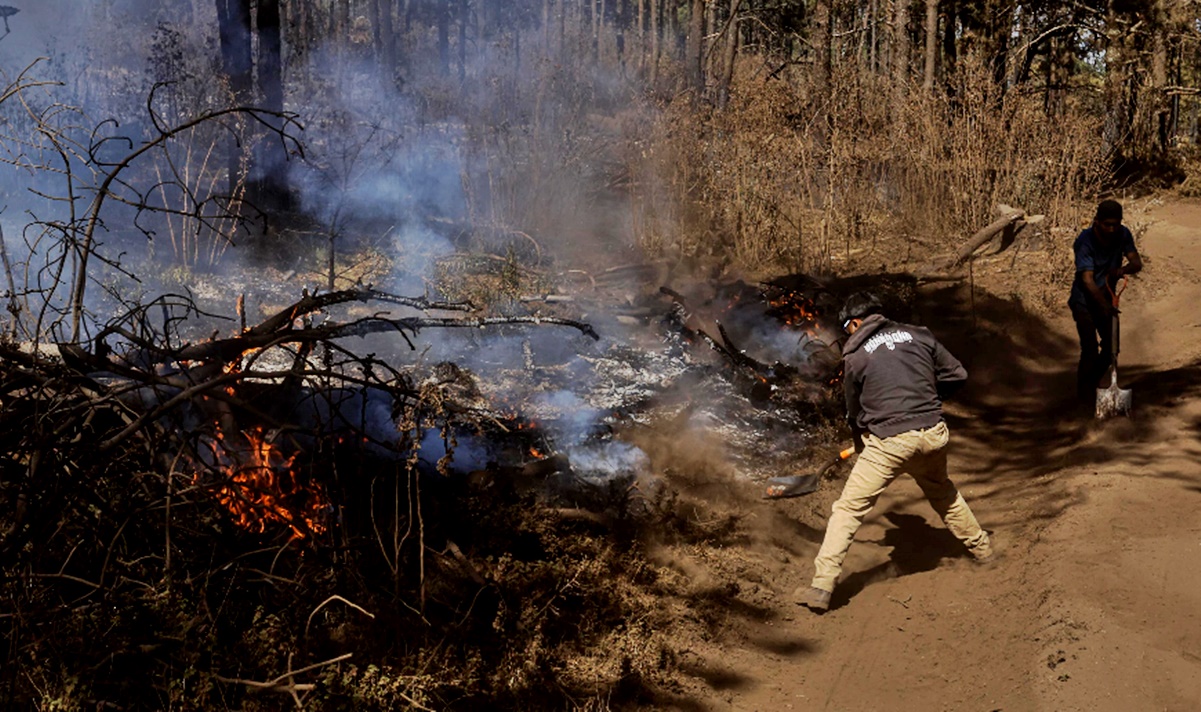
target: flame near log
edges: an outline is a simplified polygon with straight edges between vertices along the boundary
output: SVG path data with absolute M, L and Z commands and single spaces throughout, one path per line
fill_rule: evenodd
M 261 428 L 254 428 L 228 437 L 219 429 L 215 437 L 203 441 L 212 464 L 205 468 L 198 468 L 193 478 L 196 484 L 203 485 L 206 470 L 221 479 L 213 488 L 215 498 L 230 514 L 234 523 L 242 529 L 259 534 L 265 533 L 271 524 L 282 524 L 290 530 L 294 539 L 325 533 L 327 527 L 326 518 L 332 507 L 321 485 L 302 481 L 296 467 L 296 454 L 285 455 L 283 450 L 273 442 Z

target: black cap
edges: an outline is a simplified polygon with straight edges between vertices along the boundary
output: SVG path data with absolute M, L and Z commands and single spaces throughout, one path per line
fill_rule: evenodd
M 877 296 L 869 292 L 857 292 L 848 297 L 839 313 L 839 322 L 844 325 L 852 319 L 861 319 L 873 314 L 882 314 L 882 304 Z
M 1100 203 L 1097 208 L 1095 216 L 1095 220 L 1101 220 L 1116 219 L 1120 221 L 1123 216 L 1123 209 L 1121 204 L 1117 200 L 1108 199 Z

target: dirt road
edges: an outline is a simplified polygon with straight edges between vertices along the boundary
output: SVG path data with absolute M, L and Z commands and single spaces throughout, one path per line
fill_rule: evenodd
M 807 583 L 821 531 L 791 524 L 803 508 L 826 507 L 837 491 L 815 494 L 819 501 L 763 503 L 753 515 L 769 533 L 737 555 L 706 563 L 735 584 L 745 605 L 730 608 L 709 637 L 692 643 L 682 663 L 694 676 L 659 706 L 680 709 L 785 710 L 1109 711 L 1201 710 L 1201 377 L 1201 202 L 1172 202 L 1149 210 L 1150 225 L 1138 244 L 1148 266 L 1124 297 L 1120 385 L 1134 389 L 1135 418 L 1098 423 L 1071 403 L 1076 345 L 1073 324 L 1065 312 L 1043 321 L 1008 302 L 976 292 L 974 315 L 962 285 L 924 290 L 918 313 L 968 365 L 972 384 L 947 411 L 952 431 L 951 471 L 1002 556 L 987 569 L 973 565 L 906 477 L 889 490 L 858 535 L 829 612 L 819 617 L 788 602 L 792 588 Z M 948 301 L 961 305 L 949 319 Z

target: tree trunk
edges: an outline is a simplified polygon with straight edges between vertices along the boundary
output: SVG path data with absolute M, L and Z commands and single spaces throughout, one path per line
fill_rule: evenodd
M 449 40 L 451 9 L 452 4 L 458 0 L 442 0 L 438 10 L 436 21 L 437 27 L 439 66 L 444 77 L 450 75 L 450 49 Z
M 1171 67 L 1170 72 L 1173 84 L 1179 86 L 1183 84 L 1183 67 L 1184 63 L 1183 54 L 1183 41 L 1177 37 L 1173 42 L 1173 46 L 1171 54 Z M 1174 142 L 1179 135 L 1181 95 L 1176 93 L 1170 97 L 1169 110 L 1169 139 Z
M 958 23 L 957 0 L 944 0 L 945 17 L 943 36 L 944 76 L 949 76 L 955 71 L 957 62 L 957 27 Z
M 925 67 L 923 85 L 924 91 L 928 94 L 933 91 L 938 47 L 938 0 L 926 0 L 925 45 Z
M 814 21 L 816 50 L 815 67 L 815 92 L 826 109 L 827 123 L 832 118 L 829 112 L 831 89 L 833 53 L 833 0 L 818 0 L 815 9 Z
M 908 26 L 910 5 L 908 0 L 894 0 L 895 9 L 893 35 L 892 73 L 898 97 L 902 97 L 906 94 L 909 72 L 909 62 L 910 46 Z
M 568 10 L 566 4 L 566 0 L 560 0 L 558 18 L 558 46 L 559 56 L 566 56 L 567 51 L 566 34 Z
M 1164 90 L 1168 85 L 1168 64 L 1169 32 L 1168 11 L 1165 0 L 1159 0 L 1156 4 L 1152 29 L 1151 84 L 1150 90 L 1152 106 L 1151 119 L 1155 125 L 1155 149 L 1162 154 L 1169 148 L 1169 125 L 1170 111 Z
M 470 6 L 468 0 L 460 0 L 459 6 L 458 59 L 458 73 L 460 83 L 465 83 L 466 77 L 467 41 L 468 23 Z
M 702 94 L 705 87 L 705 82 L 703 62 L 704 52 L 704 36 L 705 0 L 691 0 L 685 58 L 686 74 L 690 85 L 698 99 Z
M 232 104 L 237 105 L 247 105 L 251 99 L 253 62 L 249 0 L 217 0 L 217 9 L 220 51 L 223 71 L 229 82 Z M 240 154 L 236 137 L 231 137 L 228 156 L 228 194 L 233 196 L 244 178 Z
M 504 28 L 502 24 L 505 20 L 501 13 L 503 2 L 488 2 L 477 3 L 477 18 L 479 31 L 476 36 L 479 41 L 489 42 L 493 40 L 503 32 Z
M 877 73 L 879 69 L 878 53 L 879 45 L 877 32 L 878 24 L 878 0 L 870 0 L 868 6 L 868 35 L 869 39 L 868 52 L 868 68 L 871 73 Z
M 1074 61 L 1074 57 L 1071 49 L 1074 39 L 1074 32 L 1066 35 L 1053 37 L 1048 40 L 1046 67 L 1046 93 L 1044 101 L 1044 112 L 1050 118 L 1057 118 L 1064 115 L 1066 104 L 1066 88 Z
M 685 50 L 687 33 L 685 28 L 680 26 L 678 8 L 668 4 L 675 0 L 664 0 L 664 12 L 663 23 L 665 39 L 671 42 L 667 49 L 674 60 L 685 63 Z
M 305 69 L 307 62 L 307 43 L 314 34 L 310 29 L 309 10 L 309 3 L 305 0 L 294 0 L 284 6 L 285 13 L 284 24 L 287 29 L 285 40 L 288 50 L 288 63 L 293 69 L 293 74 L 300 85 L 307 85 L 308 79 Z
M 636 0 L 637 4 L 637 22 L 636 26 L 637 32 L 638 61 L 637 72 L 640 79 L 646 78 L 646 50 L 648 45 L 646 32 L 647 28 L 646 15 L 646 6 L 647 0 Z
M 371 27 L 371 51 L 377 64 L 379 63 L 382 57 L 380 18 L 381 12 L 381 0 L 368 0 L 367 9 L 369 22 Z
M 258 78 L 265 109 L 282 113 L 284 106 L 282 59 L 281 19 L 279 0 L 257 0 L 258 10 L 257 14 L 258 50 Z
M 955 267 L 963 263 L 981 246 L 993 238 L 1003 230 L 1026 218 L 1024 211 L 1018 210 L 1004 215 L 978 231 L 958 249 L 948 265 Z
M 332 34 L 335 39 L 335 44 L 339 50 L 344 50 L 349 42 L 349 37 L 351 25 L 350 8 L 350 0 L 335 0 L 331 16 L 333 27 L 333 32 Z
M 378 5 L 379 23 L 379 29 L 378 36 L 381 68 L 386 84 L 391 87 L 395 82 L 397 65 L 396 58 L 396 40 L 393 21 L 394 5 L 394 0 L 376 0 Z
M 1110 0 L 1106 20 L 1104 59 L 1105 63 L 1105 74 L 1104 87 L 1106 106 L 1106 118 L 1103 136 L 1107 148 L 1117 151 L 1124 145 L 1129 135 L 1130 123 L 1127 118 L 1128 112 L 1126 89 L 1126 67 L 1122 44 L 1125 27 L 1114 7 L 1114 0 Z
M 990 0 L 987 5 L 989 18 L 988 23 L 988 40 L 993 52 L 992 61 L 992 71 L 994 84 L 999 88 L 999 96 L 1003 96 L 1007 88 L 1006 76 L 1006 70 L 1010 36 L 1013 31 L 1013 13 L 1020 11 L 1020 7 L 1016 4 L 1011 5 L 1001 0 Z
M 628 4 L 629 0 L 614 0 L 614 20 L 615 48 L 619 65 L 621 76 L 625 78 L 626 72 L 625 41 L 625 33 L 628 21 Z
M 721 70 L 718 82 L 718 106 L 723 108 L 727 105 L 729 98 L 729 91 L 732 80 L 740 36 L 738 21 L 738 14 L 743 0 L 730 0 L 729 9 L 729 16 L 724 31 L 724 40 Z
M 258 0 L 257 24 L 258 40 L 258 80 L 264 108 L 274 112 L 282 112 L 284 108 L 281 29 L 279 0 Z M 268 132 L 259 143 L 253 174 L 254 178 L 248 188 L 248 193 L 260 209 L 269 211 L 286 210 L 289 206 L 286 172 L 287 155 L 286 148 L 278 134 Z M 267 120 L 277 129 L 283 128 L 281 122 L 273 117 Z
M 651 37 L 649 63 L 650 67 L 649 80 L 652 89 L 656 87 L 659 69 L 659 59 L 661 55 L 663 0 L 647 0 L 650 4 L 650 28 Z
M 588 0 L 590 11 L 591 42 L 590 46 L 592 62 L 596 63 L 599 62 L 599 44 L 601 8 L 597 5 L 604 0 Z

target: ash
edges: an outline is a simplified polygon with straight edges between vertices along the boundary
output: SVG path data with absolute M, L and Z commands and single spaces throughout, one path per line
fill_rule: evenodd
M 440 364 L 453 363 L 466 375 L 485 402 L 499 413 L 516 413 L 539 424 L 548 450 L 569 458 L 575 475 L 585 480 L 642 476 L 649 468 L 647 456 L 625 440 L 635 431 L 648 428 L 666 436 L 685 431 L 717 444 L 741 478 L 755 481 L 792 473 L 814 444 L 814 432 L 839 408 L 826 374 L 810 367 L 804 346 L 813 339 L 771 317 L 767 303 L 757 303 L 745 288 L 729 302 L 712 307 L 728 319 L 745 353 L 773 353 L 802 363 L 775 365 L 797 376 L 759 384 L 709 347 L 683 336 L 669 317 L 672 305 L 650 297 L 641 304 L 642 315 L 636 319 L 607 316 L 604 304 L 589 304 L 587 319 L 602 336 L 598 342 L 565 328 L 547 326 L 421 331 L 414 349 L 393 335 L 375 335 L 342 344 L 358 353 L 376 355 L 419 382 L 435 377 Z M 298 288 L 286 274 L 270 274 L 267 279 L 240 279 L 238 275 L 208 276 L 195 282 L 190 292 L 200 306 L 217 312 L 230 311 L 240 283 L 257 285 L 246 298 L 250 323 L 292 301 Z M 250 356 L 254 369 L 280 372 L 294 364 L 295 352 L 277 346 Z M 478 468 L 496 448 L 484 442 L 453 453 L 456 469 Z M 349 305 L 340 311 L 314 315 L 316 320 L 344 321 L 379 312 L 374 306 Z M 584 305 L 546 307 L 553 315 L 570 316 Z M 236 330 L 236 317 L 217 324 L 224 331 Z M 370 428 L 382 433 L 392 425 L 375 423 Z

